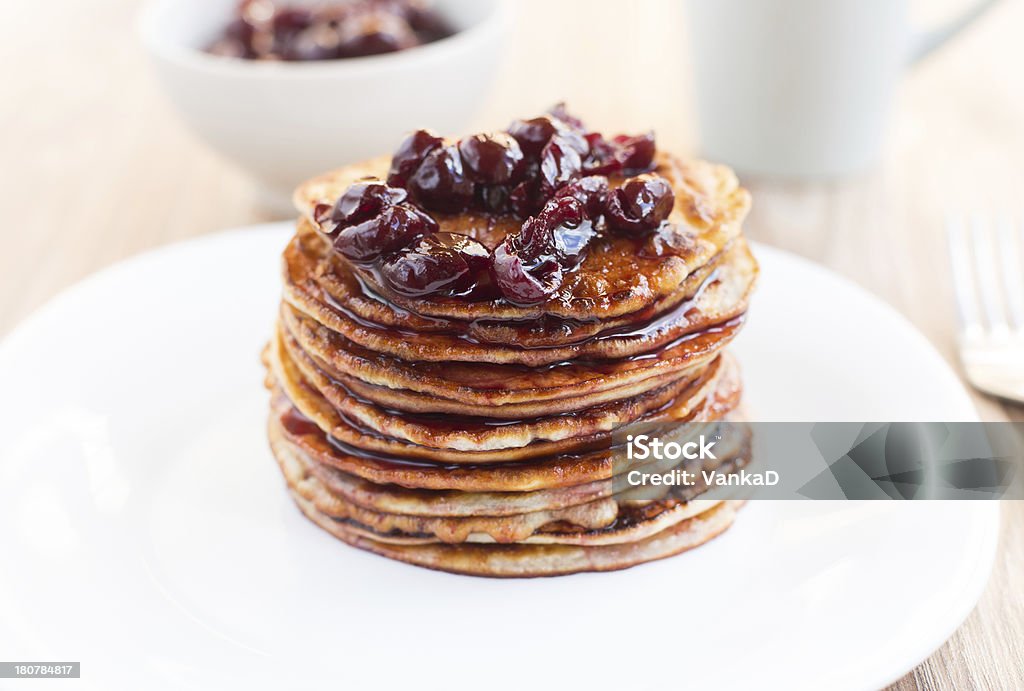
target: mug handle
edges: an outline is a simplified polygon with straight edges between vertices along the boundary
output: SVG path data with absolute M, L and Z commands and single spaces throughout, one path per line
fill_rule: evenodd
M 910 62 L 915 63 L 927 56 L 985 13 L 989 9 L 999 0 L 977 0 L 960 15 L 938 27 L 927 31 L 920 32 L 913 38 L 910 53 Z

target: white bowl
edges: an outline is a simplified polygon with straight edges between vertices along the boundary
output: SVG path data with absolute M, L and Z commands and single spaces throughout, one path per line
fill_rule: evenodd
M 311 62 L 262 62 L 209 55 L 202 49 L 215 38 L 233 15 L 238 0 L 153 0 L 143 12 L 140 25 L 142 37 L 166 91 L 187 122 L 206 143 L 257 178 L 274 198 L 265 200 L 273 205 L 286 198 L 298 182 L 334 167 L 393 151 L 407 131 L 426 126 L 448 134 L 463 132 L 491 84 L 501 50 L 505 25 L 503 0 L 438 0 L 436 7 L 457 32 L 454 36 L 406 51 L 370 57 Z

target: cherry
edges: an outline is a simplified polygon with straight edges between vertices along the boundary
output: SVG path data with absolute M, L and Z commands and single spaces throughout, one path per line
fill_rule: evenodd
M 252 50 L 253 46 L 253 40 L 256 36 L 256 28 L 251 21 L 248 20 L 244 17 L 240 16 L 231 20 L 224 32 L 224 38 L 244 43 L 247 49 Z
M 228 24 L 224 31 L 223 36 L 228 39 L 239 41 L 247 45 L 251 45 L 255 31 L 254 25 L 242 17 L 237 17 Z
M 554 254 L 562 267 L 568 270 L 575 267 L 583 260 L 587 247 L 596 234 L 592 222 L 588 220 L 577 226 L 560 226 L 553 235 L 554 245 Z
M 477 272 L 489 269 L 491 262 L 491 254 L 487 247 L 468 235 L 444 232 L 430 236 L 433 240 L 430 246 L 438 248 L 442 251 L 449 251 L 457 253 L 466 263 L 472 272 Z
M 616 159 L 617 148 L 599 133 L 591 133 L 586 136 L 590 148 L 589 153 L 583 163 L 583 172 L 592 175 L 608 175 L 620 171 L 620 164 Z
M 546 115 L 526 120 L 516 120 L 511 123 L 507 130 L 511 136 L 517 140 L 524 154 L 531 157 L 539 156 L 541 151 L 551 138 L 558 130 L 558 125 L 552 117 Z
M 564 103 L 560 103 L 548 110 L 548 115 L 553 118 L 557 131 L 557 135 L 563 139 L 563 145 L 573 149 L 582 157 L 586 157 L 590 150 L 585 127 L 581 120 L 567 112 Z
M 316 7 L 275 6 L 274 0 L 242 0 L 235 17 L 207 50 L 214 54 L 261 60 L 318 60 L 371 55 L 402 50 L 441 39 L 452 34 L 451 29 L 439 14 L 416 0 L 368 0 L 345 3 L 321 3 Z
M 557 136 L 561 141 L 563 146 L 570 148 L 577 152 L 582 159 L 588 155 L 590 150 L 590 146 L 584 134 L 579 131 L 570 129 L 567 129 L 560 132 Z
M 510 234 L 494 251 L 491 272 L 494 280 L 504 297 L 513 304 L 524 305 L 537 304 L 545 300 L 557 290 L 562 280 L 562 271 L 560 266 L 552 260 L 529 266 L 520 255 L 516 236 Z
M 575 176 L 579 174 L 582 168 L 582 162 L 579 150 L 574 146 L 575 142 L 560 135 L 555 135 L 542 150 L 540 166 L 540 192 L 544 198 L 548 198 L 560 187 L 568 182 Z
M 548 201 L 538 214 L 526 220 L 519 233 L 511 235 L 495 250 L 492 271 L 495 282 L 505 298 L 516 304 L 535 304 L 548 298 L 559 286 L 565 271 L 571 270 L 582 261 L 586 248 L 595 235 L 594 223 L 587 210 L 588 194 L 600 194 L 601 186 L 599 181 L 589 180 L 582 184 L 574 183 L 562 194 Z M 584 200 L 574 197 L 573 193 L 584 196 Z
M 607 177 L 593 175 L 578 179 L 563 187 L 556 193 L 555 198 L 564 197 L 570 197 L 580 202 L 590 218 L 595 219 L 603 213 L 609 188 Z
M 468 174 L 478 182 L 489 184 L 502 184 L 510 182 L 521 171 L 524 157 L 519 144 L 513 137 L 504 133 L 480 134 L 463 139 L 459 142 L 458 149 Z
M 439 14 L 428 7 L 418 3 L 412 3 L 404 6 L 406 20 L 419 37 L 422 43 L 427 43 L 444 38 L 452 33 L 445 20 Z
M 656 175 L 646 174 L 629 179 L 618 189 L 608 195 L 606 202 L 606 213 L 609 224 L 617 230 L 635 232 L 651 230 L 659 226 L 670 214 L 674 205 L 674 192 L 667 181 Z
M 565 112 L 564 104 L 558 104 L 545 115 L 527 120 L 514 120 L 508 127 L 509 134 L 517 140 L 525 155 L 532 157 L 540 156 L 543 149 L 556 134 L 562 135 L 578 153 L 585 154 L 587 147 L 583 134 L 585 129 L 581 121 Z
M 442 293 L 451 295 L 464 292 L 472 288 L 477 274 L 488 269 L 490 264 L 490 255 L 486 247 L 469 236 L 455 233 L 438 233 L 428 236 L 390 256 L 381 266 L 381 275 L 395 291 L 405 295 L 414 296 Z
M 350 18 L 339 24 L 339 57 L 360 57 L 400 51 L 413 47 L 419 43 L 415 33 L 403 18 L 391 12 L 374 10 L 354 11 Z
M 383 209 L 380 214 L 360 223 L 343 228 L 334 240 L 333 248 L 343 256 L 355 262 L 365 263 L 374 261 L 382 255 L 398 250 L 419 237 L 437 232 L 438 228 L 436 221 L 424 212 L 409 204 L 401 204 Z
M 581 132 L 585 132 L 586 128 L 582 121 L 577 117 L 569 113 L 564 102 L 559 102 L 552 107 L 547 111 L 548 115 L 562 122 L 569 128 Z
M 253 24 L 240 17 L 232 20 L 225 29 L 222 36 L 210 45 L 208 49 L 209 53 L 228 57 L 251 58 L 256 57 L 253 45 L 256 30 Z
M 539 186 L 539 181 L 535 176 L 531 176 L 513 188 L 509 195 L 509 206 L 515 215 L 520 218 L 526 218 L 536 213 L 541 205 Z
M 389 185 L 398 186 L 405 186 L 410 178 L 429 153 L 444 145 L 443 139 L 431 130 L 420 129 L 407 136 L 393 156 L 387 180 Z
M 526 257 L 535 258 L 549 252 L 553 247 L 553 235 L 556 228 L 563 225 L 572 228 L 580 225 L 585 218 L 582 205 L 571 197 L 550 200 L 538 214 L 526 220 L 523 224 L 519 233 L 521 249 Z
M 449 213 L 458 213 L 467 209 L 472 201 L 474 194 L 474 185 L 464 172 L 461 158 L 456 147 L 450 145 L 435 149 L 427 156 L 408 181 L 408 188 L 418 202 L 429 209 Z
M 619 189 L 610 189 L 608 174 L 650 169 L 655 152 L 653 133 L 609 139 L 588 131 L 560 105 L 539 118 L 513 121 L 507 133 L 479 134 L 448 145 L 435 133 L 421 129 L 407 136 L 392 159 L 387 184 L 368 180 L 351 186 L 333 206 L 318 204 L 313 213 L 323 232 L 334 237 L 334 249 L 352 262 L 375 265 L 383 280 L 398 293 L 413 296 L 439 294 L 474 299 L 499 294 L 514 304 L 531 305 L 551 298 L 567 273 L 579 265 L 600 228 L 636 233 L 658 228 L 671 214 L 675 196 L 666 179 L 646 173 L 626 180 Z M 438 223 L 422 209 L 445 213 L 460 213 L 470 209 L 500 214 L 511 212 L 524 219 L 519 232 L 509 234 L 492 253 L 469 236 L 439 231 Z
M 430 210 L 457 213 L 471 208 L 490 213 L 510 213 L 524 219 L 536 214 L 561 188 L 582 176 L 648 170 L 655 152 L 653 133 L 630 137 L 620 136 L 610 140 L 597 133 L 587 132 L 582 122 L 567 112 L 563 104 L 558 104 L 546 114 L 529 120 L 514 120 L 506 133 L 481 134 L 463 139 L 457 145 L 458 161 L 436 134 L 421 130 L 410 135 L 395 154 L 388 179 L 390 184 L 407 187 L 418 202 Z M 603 213 L 593 206 L 603 206 L 603 192 L 578 191 L 594 220 Z
M 270 23 L 277 39 L 295 34 L 311 26 L 314 22 L 314 15 L 310 10 L 297 7 L 283 7 L 275 10 Z
M 601 174 L 606 175 L 619 172 L 647 170 L 651 167 L 655 151 L 655 142 L 653 132 L 631 137 L 619 135 L 609 142 L 600 134 L 592 133 L 585 136 L 590 145 L 589 154 L 583 162 L 583 170 L 589 174 Z
M 645 170 L 651 167 L 656 150 L 654 132 L 648 132 L 644 134 L 630 137 L 622 135 L 615 137 L 613 141 L 618 149 L 616 159 L 624 170 Z
M 318 205 L 315 219 L 324 233 L 331 235 L 340 228 L 362 222 L 378 214 L 382 209 L 405 201 L 408 193 L 403 189 L 392 187 L 376 181 L 354 183 L 340 196 L 328 213 L 324 213 L 324 205 Z
M 595 234 L 593 223 L 582 201 L 567 195 L 554 198 L 547 203 L 538 215 L 529 219 L 524 223 L 520 234 L 521 252 L 525 258 L 536 261 L 543 259 L 555 261 L 564 269 L 571 269 L 578 264 L 587 245 Z
M 324 60 L 338 57 L 338 34 L 333 28 L 322 25 L 314 25 L 290 35 L 285 39 L 275 38 L 281 45 L 279 51 L 282 58 L 289 61 Z

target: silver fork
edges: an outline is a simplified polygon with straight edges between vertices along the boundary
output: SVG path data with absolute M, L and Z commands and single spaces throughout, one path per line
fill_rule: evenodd
M 947 231 L 955 295 L 960 319 L 958 342 L 961 361 L 968 379 L 976 388 L 993 395 L 1024 403 L 1024 227 L 1005 217 L 995 221 L 979 214 L 966 217 L 947 217 Z

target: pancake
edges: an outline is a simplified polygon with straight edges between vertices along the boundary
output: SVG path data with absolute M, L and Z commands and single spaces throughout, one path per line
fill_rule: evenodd
M 582 484 L 611 480 L 616 470 L 612 450 L 607 447 L 589 451 L 579 451 L 513 463 L 439 464 L 364 451 L 331 438 L 321 427 L 299 411 L 288 398 L 278 391 L 273 398 L 268 429 L 272 447 L 289 444 L 320 465 L 332 468 L 377 485 L 394 485 L 402 488 L 467 492 L 528 492 L 550 489 L 575 488 Z M 738 404 L 740 393 L 737 368 L 731 365 L 717 383 L 715 389 L 680 422 L 701 422 L 725 419 Z M 606 495 L 612 491 L 610 484 L 602 490 Z M 329 416 L 329 407 L 323 413 Z
M 733 172 L 726 167 L 699 161 L 686 161 L 664 153 L 657 154 L 655 173 L 667 180 L 675 193 L 675 205 L 669 218 L 670 228 L 650 247 L 640 246 L 630 237 L 612 237 L 598 249 L 591 251 L 581 265 L 550 299 L 540 305 L 524 307 L 498 300 L 475 302 L 433 299 L 413 299 L 373 286 L 392 303 L 420 315 L 462 319 L 529 320 L 547 315 L 578 320 L 604 319 L 639 311 L 674 291 L 695 270 L 703 266 L 731 240 L 738 237 L 750 204 L 749 194 L 740 187 Z M 384 156 L 328 173 L 301 185 L 293 196 L 297 209 L 310 220 L 317 204 L 331 203 L 355 181 L 386 178 L 390 160 Z M 471 213 L 435 217 L 443 231 L 467 234 L 493 249 L 508 233 L 519 229 L 520 221 Z M 373 285 L 375 279 L 366 271 L 362 278 Z M 613 176 L 608 180 L 613 187 L 623 180 Z
M 408 362 L 362 348 L 284 304 L 281 310 L 281 323 L 290 339 L 323 371 L 358 396 L 388 408 L 418 413 L 440 413 L 471 415 L 485 407 L 489 416 L 515 419 L 540 415 L 549 408 L 546 402 L 556 400 L 561 411 L 567 412 L 639 394 L 657 386 L 668 375 L 687 376 L 707 363 L 736 336 L 742 324 L 742 317 L 682 338 L 666 347 L 637 357 L 614 361 L 576 360 L 541 368 L 483 363 L 444 362 Z
M 661 497 L 640 501 L 628 500 L 623 494 L 601 497 L 558 508 L 541 508 L 531 511 L 490 515 L 485 512 L 453 516 L 439 516 L 368 509 L 361 503 L 349 501 L 347 492 L 336 494 L 317 469 L 317 465 L 292 448 L 275 445 L 274 452 L 289 487 L 309 501 L 323 514 L 356 525 L 366 534 L 372 534 L 375 540 L 400 544 L 422 544 L 430 541 L 453 542 L 518 542 L 542 544 L 611 544 L 645 538 L 677 522 L 697 514 L 716 504 L 715 500 L 682 500 L 668 493 Z M 414 506 L 416 501 L 408 502 L 402 508 Z M 474 502 L 478 511 L 482 508 L 481 502 Z
M 612 496 L 613 484 L 607 480 L 597 480 L 573 486 L 522 492 L 471 492 L 455 490 L 433 490 L 411 489 L 389 484 L 379 485 L 323 464 L 306 460 L 309 472 L 317 478 L 330 493 L 357 505 L 383 512 L 422 516 L 502 516 L 565 508 Z M 296 446 L 282 448 L 281 453 L 301 453 Z M 274 447 L 275 456 L 280 452 Z
M 314 504 L 318 511 L 335 519 L 342 519 L 370 530 L 379 535 L 379 539 L 393 538 L 398 540 L 400 535 L 426 535 L 428 539 L 446 542 L 464 542 L 484 535 L 492 541 L 504 543 L 523 541 L 544 526 L 559 523 L 568 524 L 581 529 L 594 529 L 606 527 L 615 522 L 618 514 L 618 503 L 610 497 L 558 509 L 546 509 L 530 512 L 500 516 L 477 515 L 452 517 L 397 514 L 368 509 L 331 493 L 300 455 L 287 453 L 275 454 L 289 487 Z
M 292 496 L 300 510 L 314 523 L 349 545 L 400 561 L 428 568 L 469 575 L 499 577 L 530 577 L 564 575 L 586 571 L 609 571 L 622 569 L 675 555 L 700 545 L 725 531 L 732 525 L 741 502 L 722 502 L 711 509 L 639 541 L 597 546 L 517 544 L 500 545 L 431 543 L 416 545 L 400 545 L 384 543 L 361 533 L 351 525 L 335 520 L 319 512 L 312 503 L 293 492 Z
M 726 455 L 719 460 L 698 463 L 661 459 L 630 463 L 623 462 L 621 448 L 608 449 L 607 455 L 611 460 L 611 468 L 604 479 L 586 480 L 570 485 L 560 484 L 543 489 L 479 490 L 468 484 L 466 490 L 424 489 L 383 482 L 389 477 L 378 475 L 378 482 L 370 481 L 340 469 L 337 462 L 319 453 L 316 443 L 310 443 L 309 432 L 299 433 L 273 415 L 268 424 L 271 447 L 276 457 L 293 458 L 319 480 L 329 492 L 347 501 L 375 511 L 418 516 L 438 516 L 507 515 L 565 508 L 612 496 L 620 503 L 638 503 L 670 497 L 687 500 L 694 498 L 709 488 L 700 484 L 684 487 L 635 487 L 625 480 L 625 474 L 633 470 L 662 473 L 681 468 L 694 472 L 710 469 L 728 473 L 747 464 L 750 457 L 750 435 L 738 438 L 733 435 L 731 444 L 718 450 Z M 713 422 L 689 424 L 687 437 L 671 437 L 680 442 L 696 438 L 699 433 L 716 434 L 718 429 Z M 466 475 L 486 476 L 495 469 L 489 466 L 452 468 L 440 466 L 437 471 L 455 470 Z M 587 464 L 587 458 L 565 456 L 551 461 L 564 463 L 563 467 L 571 467 L 574 462 Z
M 347 524 L 378 541 L 394 544 L 410 544 L 480 542 L 547 544 L 608 545 L 644 539 L 681 521 L 713 508 L 719 500 L 682 501 L 671 498 L 622 504 L 615 498 L 609 497 L 557 510 L 545 510 L 501 516 L 438 517 L 388 513 L 366 509 L 332 493 L 301 456 L 285 452 L 275 454 L 290 489 L 313 505 L 318 512 Z
M 573 320 L 546 315 L 537 319 L 505 321 L 489 318 L 478 318 L 469 321 L 435 316 L 422 316 L 415 312 L 399 307 L 374 291 L 348 263 L 332 252 L 330 244 L 317 232 L 310 221 L 301 221 L 294 241 L 285 253 L 286 276 L 300 289 L 319 301 L 336 308 L 356 321 L 411 333 L 450 333 L 473 342 L 516 345 L 528 348 L 538 348 L 577 343 L 605 332 L 641 325 L 687 299 L 692 299 L 715 270 L 744 250 L 742 238 L 732 241 L 704 265 L 695 270 L 674 290 L 642 310 L 606 319 Z
M 750 462 L 750 436 L 717 437 L 716 456 L 692 460 L 626 460 L 626 434 L 655 431 L 665 439 L 684 443 L 703 433 L 719 434 L 739 413 L 742 389 L 738 367 L 726 350 L 743 325 L 759 269 L 741 232 L 751 200 L 728 168 L 654 151 L 653 137 L 604 138 L 557 109 L 549 118 L 520 123 L 517 138 L 485 135 L 458 147 L 437 148 L 442 140 L 421 131 L 403 144 L 388 184 L 350 185 L 388 179 L 392 160 L 383 157 L 330 172 L 301 185 L 293 197 L 301 215 L 282 257 L 283 292 L 274 333 L 263 353 L 270 404 L 267 438 L 291 496 L 308 519 L 349 545 L 407 563 L 459 573 L 501 577 L 553 575 L 624 568 L 686 551 L 729 528 L 742 502 L 707 498 L 708 486 L 636 487 L 627 482 L 629 470 L 663 473 L 678 469 L 732 472 Z M 512 216 L 512 209 L 537 215 L 529 221 Z M 576 183 L 579 175 L 609 171 Z
M 303 255 L 296 237 L 285 251 L 285 300 L 293 307 L 344 338 L 372 351 L 408 361 L 460 361 L 520 364 L 530 366 L 542 366 L 580 358 L 619 359 L 646 353 L 669 344 L 685 336 L 728 321 L 744 313 L 757 276 L 757 265 L 744 242 L 737 243 L 730 250 L 727 259 L 701 285 L 691 300 L 685 300 L 661 315 L 623 332 L 612 332 L 562 346 L 546 348 L 528 348 L 479 342 L 460 334 L 399 330 L 356 318 L 323 294 L 322 287 L 310 277 L 325 270 L 312 262 L 296 259 Z
M 416 429 L 416 422 L 405 415 L 399 416 L 376 410 L 374 424 L 389 424 L 389 430 L 371 429 L 345 414 L 319 390 L 305 381 L 297 366 L 284 355 L 278 345 L 269 349 L 269 359 L 275 382 L 301 413 L 338 441 L 365 451 L 399 457 L 457 464 L 510 462 L 574 451 L 588 451 L 606 446 L 612 430 L 637 420 L 683 420 L 713 392 L 725 368 L 727 376 L 734 377 L 728 370 L 734 366 L 731 361 L 718 358 L 702 371 L 697 378 L 657 390 L 646 400 L 631 399 L 625 402 L 626 408 L 612 411 L 617 423 L 610 427 L 601 426 L 602 417 L 607 411 L 597 410 L 594 418 L 581 422 L 578 414 L 558 416 L 535 423 L 547 432 L 533 436 L 529 441 L 512 438 L 505 432 L 505 425 L 489 426 L 473 426 L 465 422 L 439 420 L 432 430 Z M 417 433 L 430 442 L 429 446 L 412 439 Z M 475 446 L 466 449 L 466 440 L 480 440 Z M 522 442 L 517 445 L 506 445 L 510 440 Z M 372 412 L 369 407 L 363 406 L 362 411 Z
M 643 509 L 635 507 L 607 525 L 590 527 L 575 525 L 570 521 L 551 521 L 531 533 L 528 525 L 540 523 L 545 519 L 534 514 L 497 519 L 505 522 L 499 533 L 501 540 L 486 532 L 469 532 L 463 540 L 444 539 L 432 532 L 410 533 L 396 531 L 386 532 L 345 516 L 336 516 L 330 511 L 323 511 L 319 502 L 315 499 L 308 499 L 317 511 L 344 524 L 359 534 L 378 542 L 394 545 L 465 544 L 570 545 L 593 547 L 633 543 L 650 537 L 692 517 L 708 511 L 723 502 L 716 500 L 697 500 L 686 502 L 671 500 L 658 501 Z M 514 532 L 524 537 L 516 540 L 507 539 Z M 607 506 L 614 502 L 606 500 L 600 506 Z
M 305 385 L 316 389 L 348 420 L 358 427 L 392 438 L 426 447 L 475 452 L 520 448 L 540 442 L 592 436 L 613 431 L 673 402 L 700 377 L 700 373 L 692 378 L 679 377 L 660 387 L 637 395 L 593 406 L 567 416 L 556 400 L 542 412 L 548 416 L 517 420 L 497 420 L 491 417 L 434 415 L 399 415 L 359 398 L 320 371 L 312 360 L 298 349 L 285 346 L 279 339 L 275 355 L 291 361 Z

